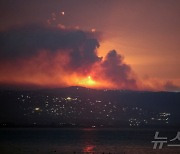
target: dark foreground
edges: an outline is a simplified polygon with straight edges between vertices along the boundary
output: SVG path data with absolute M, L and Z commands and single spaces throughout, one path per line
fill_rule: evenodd
M 167 144 L 170 143 L 169 140 L 175 137 L 178 130 L 171 130 L 141 129 L 107 129 L 69 129 L 65 128 L 61 129 L 57 128 L 2 128 L 0 131 L 0 153 L 3 154 L 56 154 L 81 154 L 85 153 L 92 154 L 150 154 L 180 154 L 180 147 L 168 147 Z M 160 132 L 159 136 L 164 137 L 168 137 L 167 143 L 163 145 L 162 149 L 153 149 L 153 143 L 150 142 L 154 140 L 154 136 L 156 131 Z

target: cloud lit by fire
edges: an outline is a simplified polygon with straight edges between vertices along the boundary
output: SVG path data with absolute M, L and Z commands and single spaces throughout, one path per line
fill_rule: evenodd
M 123 63 L 121 55 L 118 55 L 115 50 L 109 52 L 105 58 L 99 57 L 97 55 L 97 50 L 100 44 L 98 40 L 98 36 L 96 34 L 79 30 L 64 29 L 41 26 L 33 26 L 32 25 L 12 29 L 0 33 L 0 57 L 1 61 L 0 70 L 0 83 L 23 84 L 30 84 L 35 85 L 55 87 L 79 85 L 81 86 L 101 88 L 116 88 L 123 89 L 121 88 L 132 89 L 136 87 L 136 83 L 135 79 L 128 79 L 131 72 L 131 67 Z
M 100 45 L 99 39 L 101 39 L 95 31 L 91 32 L 87 32 L 76 29 L 69 29 L 57 27 L 49 27 L 42 25 L 29 25 L 27 26 L 23 26 L 10 29 L 6 31 L 0 32 L 0 84 L 6 84 L 24 86 L 55 87 L 78 86 L 82 86 L 96 88 L 123 89 L 139 90 L 143 88 L 142 83 L 139 82 L 135 76 L 130 66 L 123 61 L 123 57 L 114 50 L 109 51 L 105 57 L 98 57 L 98 49 Z

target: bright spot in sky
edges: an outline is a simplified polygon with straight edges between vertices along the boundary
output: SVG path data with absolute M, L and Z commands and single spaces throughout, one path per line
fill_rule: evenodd
M 61 15 L 65 15 L 65 12 L 61 12 Z
M 96 29 L 92 28 L 94 29 L 91 29 L 91 32 L 96 32 Z

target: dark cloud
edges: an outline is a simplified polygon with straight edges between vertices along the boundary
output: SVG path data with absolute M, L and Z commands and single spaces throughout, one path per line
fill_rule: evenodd
M 130 77 L 131 73 L 132 73 L 131 70 L 130 66 L 124 63 L 123 62 L 123 57 L 114 50 L 112 50 L 106 55 L 105 59 L 102 63 L 101 65 L 103 69 L 103 72 L 107 78 L 117 85 L 117 87 L 128 88 L 126 89 L 131 89 L 136 87 L 136 80 Z
M 62 65 L 62 61 L 54 62 L 53 60 L 57 52 L 61 57 L 64 53 L 68 55 L 69 60 L 67 64 L 62 66 L 63 71 L 70 74 L 74 73 L 78 74 L 79 73 L 86 75 L 92 71 L 96 76 L 96 80 L 100 77 L 103 81 L 106 80 L 109 82 L 113 83 L 114 87 L 122 89 L 136 89 L 136 80 L 131 76 L 132 72 L 130 66 L 124 63 L 122 56 L 118 54 L 115 50 L 110 51 L 104 59 L 98 57 L 96 49 L 99 47 L 99 43 L 95 34 L 90 33 L 79 30 L 59 29 L 54 27 L 36 26 L 25 26 L 16 28 L 6 31 L 0 33 L 0 58 L 6 61 L 26 59 L 36 56 L 40 52 L 44 50 L 48 52 L 48 60 L 47 57 L 38 61 L 36 58 L 36 63 L 39 63 L 32 67 L 37 69 L 36 65 L 40 69 L 37 71 L 42 73 L 53 76 L 52 73 L 44 73 L 53 70 L 50 72 L 59 72 L 57 65 Z M 25 62 L 23 62 L 23 67 L 26 67 Z M 93 67 L 98 66 L 97 70 Z
M 11 59 L 31 56 L 35 54 L 41 50 L 47 50 L 51 52 L 62 52 L 67 51 L 70 56 L 71 60 L 70 65 L 78 67 L 83 65 L 85 62 L 88 66 L 101 59 L 96 55 L 96 50 L 99 46 L 99 44 L 97 40 L 91 37 L 89 33 L 78 30 L 67 30 L 55 28 L 46 27 L 42 26 L 24 26 L 0 33 L 0 55 L 1 59 Z

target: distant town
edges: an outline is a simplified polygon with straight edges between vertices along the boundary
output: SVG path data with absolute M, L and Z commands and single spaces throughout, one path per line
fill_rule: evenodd
M 0 127 L 14 127 L 19 126 L 48 127 L 86 127 L 90 128 L 117 127 L 137 127 L 160 126 L 179 126 L 180 124 L 179 120 L 180 114 L 177 108 L 179 106 L 180 93 L 164 92 L 145 92 L 122 90 L 96 90 L 80 87 L 71 87 L 67 88 L 42 90 L 15 90 L 0 90 L 0 97 L 1 106 L 0 117 Z

